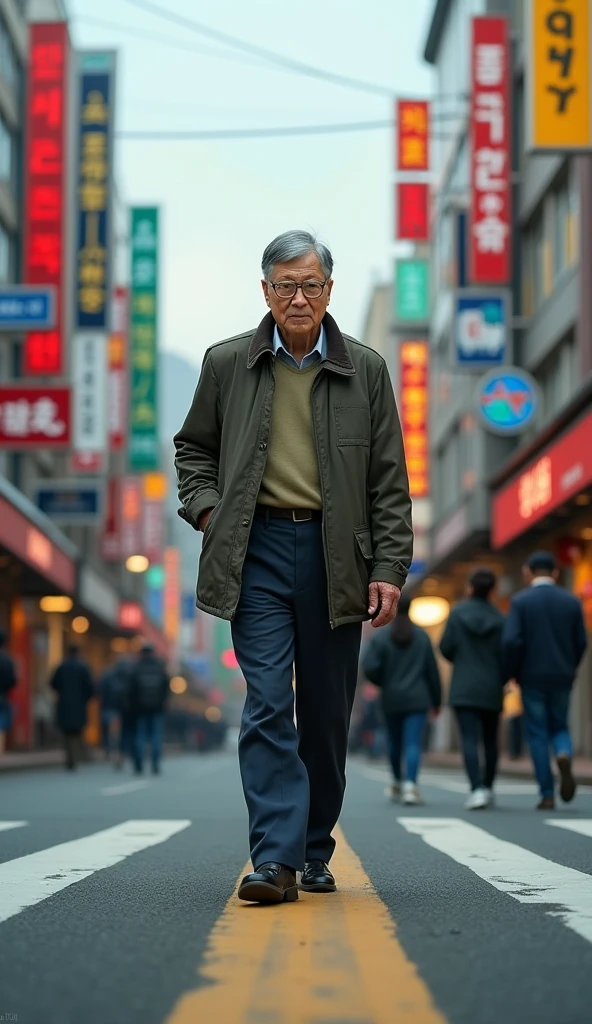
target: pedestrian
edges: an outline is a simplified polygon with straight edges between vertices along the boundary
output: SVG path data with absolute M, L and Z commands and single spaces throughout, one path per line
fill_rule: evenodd
M 114 763 L 116 768 L 121 768 L 126 754 L 132 756 L 131 743 L 131 725 L 129 703 L 129 692 L 131 664 L 129 658 L 121 657 L 102 675 L 99 685 L 102 743 L 105 756 L 108 760 L 113 752 L 116 756 Z
M 502 636 L 504 617 L 491 601 L 497 581 L 495 575 L 489 568 L 478 568 L 470 575 L 467 598 L 452 609 L 440 643 L 440 650 L 443 656 L 453 664 L 449 701 L 455 712 L 461 736 L 464 765 L 472 789 L 465 806 L 467 810 L 485 809 L 494 803 L 493 788 L 497 769 L 499 721 L 503 705 L 504 688 L 508 678 L 503 657 Z M 482 765 L 481 748 L 484 756 Z
M 17 679 L 15 665 L 13 660 L 6 650 L 7 636 L 5 632 L 0 629 L 0 757 L 4 753 L 8 734 L 12 723 L 12 708 L 8 694 L 16 687 Z
M 378 354 L 343 334 L 327 310 L 332 292 L 333 259 L 328 248 L 306 231 L 290 231 L 276 238 L 263 252 L 263 294 L 270 311 L 258 327 L 208 350 L 192 407 L 175 441 L 182 518 L 204 532 L 197 593 L 199 608 L 231 621 L 235 652 L 248 687 L 239 745 L 242 781 L 249 814 L 251 858 L 255 869 L 240 885 L 239 898 L 257 903 L 297 899 L 296 871 L 303 871 L 302 889 L 317 892 L 333 891 L 336 883 L 328 866 L 335 844 L 332 833 L 342 807 L 349 721 L 356 686 L 362 621 L 371 617 L 376 628 L 392 621 L 412 556 L 411 506 L 400 425 L 386 364 Z M 297 729 L 294 724 L 293 665 L 295 669 Z
M 76 768 L 81 756 L 81 736 L 87 721 L 87 704 L 94 692 L 92 675 L 87 664 L 81 659 L 79 649 L 76 645 L 69 645 L 66 659 L 55 670 L 50 685 L 57 694 L 56 722 L 63 735 L 66 757 L 66 768 L 71 771 Z
M 508 755 L 511 760 L 518 760 L 522 757 L 524 728 L 523 725 L 523 717 L 524 711 L 520 689 L 514 680 L 510 680 L 507 685 L 504 698 L 503 715 L 506 722 L 506 730 Z
M 571 692 L 578 667 L 587 647 L 587 636 L 581 603 L 576 597 L 557 585 L 558 569 L 553 555 L 545 550 L 532 554 L 522 572 L 527 587 L 513 598 L 504 632 L 504 649 L 510 672 L 521 688 L 524 708 L 524 722 L 541 796 L 537 809 L 552 810 L 555 805 L 555 786 L 548 749 L 553 748 L 560 777 L 560 797 L 565 802 L 571 802 L 577 790 L 572 768 L 573 750 L 568 721 Z
M 390 627 L 379 632 L 369 644 L 362 659 L 365 676 L 381 689 L 382 707 L 388 730 L 389 750 L 393 779 L 389 794 L 393 801 L 401 798 L 406 806 L 424 803 L 417 783 L 422 753 L 422 743 L 429 711 L 439 712 L 441 701 L 441 680 L 431 641 L 426 631 L 413 623 L 410 618 L 411 599 L 403 593 L 400 601 L 397 616 Z
M 169 691 L 169 677 L 161 660 L 155 653 L 152 645 L 147 643 L 143 646 L 139 656 L 130 671 L 129 680 L 129 706 L 133 724 L 133 742 L 135 769 L 138 774 L 142 773 L 146 744 L 150 746 L 152 770 L 154 774 L 159 774 L 162 753 L 164 722 L 164 711 Z
M 51 744 L 54 718 L 55 716 L 55 695 L 47 683 L 44 682 L 40 684 L 35 693 L 33 703 L 33 710 L 35 726 L 35 735 L 36 745 L 41 749 L 47 749 Z

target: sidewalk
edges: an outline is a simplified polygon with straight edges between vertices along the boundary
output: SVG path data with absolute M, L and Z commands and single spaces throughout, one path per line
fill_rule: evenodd
M 508 778 L 527 779 L 534 780 L 533 764 L 529 758 L 522 758 L 518 760 L 512 760 L 505 756 L 501 756 L 499 766 L 499 774 Z M 462 755 L 458 752 L 430 752 L 424 756 L 424 764 L 432 768 L 463 770 Z M 574 762 L 574 774 L 578 782 L 585 785 L 592 785 L 592 759 L 575 757 Z
M 0 772 L 56 767 L 63 767 L 65 755 L 63 749 L 58 748 L 44 751 L 26 751 L 16 752 L 10 751 L 0 756 Z M 88 761 L 83 763 L 105 763 L 100 749 L 87 747 Z M 164 744 L 163 753 L 167 756 L 184 752 L 181 745 L 174 743 Z

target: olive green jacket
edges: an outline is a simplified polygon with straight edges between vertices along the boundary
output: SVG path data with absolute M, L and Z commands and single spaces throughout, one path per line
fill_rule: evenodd
M 325 315 L 327 353 L 312 387 L 311 408 L 323 500 L 323 534 L 331 627 L 368 619 L 368 582 L 381 581 L 403 587 L 412 557 L 411 507 L 401 430 L 391 383 L 384 360 L 372 350 L 341 334 L 332 316 Z M 274 321 L 270 312 L 257 329 L 214 345 L 206 354 L 192 406 L 175 441 L 181 517 L 197 529 L 202 512 L 214 508 L 205 530 L 199 568 L 197 603 L 202 610 L 225 619 L 233 619 L 240 596 L 242 571 L 255 509 L 266 462 L 275 385 L 273 339 Z

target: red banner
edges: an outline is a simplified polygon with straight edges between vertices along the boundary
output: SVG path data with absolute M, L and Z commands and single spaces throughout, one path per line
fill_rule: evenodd
M 400 182 L 396 184 L 397 196 L 397 231 L 396 236 L 398 240 L 408 240 L 418 242 L 429 242 L 429 187 L 427 183 L 419 182 Z
M 507 284 L 511 275 L 511 163 L 510 57 L 508 23 L 504 16 L 476 17 L 472 19 L 472 39 L 471 62 L 472 69 L 470 129 L 471 145 L 471 197 L 469 263 L 469 280 L 476 284 Z
M 396 168 L 400 171 L 427 171 L 429 167 L 429 102 L 420 100 L 398 100 L 396 106 L 396 139 Z
M 104 528 L 101 539 L 101 555 L 104 561 L 109 562 L 119 561 L 121 557 L 121 516 L 122 510 L 121 493 L 121 480 L 116 477 L 109 477 L 106 484 Z
M 121 482 L 121 558 L 126 559 L 133 555 L 142 554 L 143 541 L 142 532 L 142 513 L 143 499 L 141 478 L 132 476 L 125 476 Z
M 128 289 L 117 287 L 114 293 L 112 309 L 113 313 L 113 332 L 109 339 L 108 350 L 108 423 L 109 445 L 112 450 L 122 450 L 126 444 L 128 401 L 127 368 L 128 336 Z
M 0 388 L 0 448 L 21 449 L 34 447 L 39 448 L 64 448 L 70 445 L 71 435 L 70 389 L 66 387 L 38 386 L 31 387 L 7 386 Z
M 67 121 L 67 65 L 69 49 L 67 24 L 62 22 L 34 24 L 30 26 L 30 57 L 25 119 L 26 137 L 24 208 L 23 281 L 28 284 L 53 285 L 56 290 L 55 326 L 52 330 L 28 332 L 24 352 L 24 373 L 33 376 L 61 376 L 64 371 L 63 291 L 66 259 L 64 202 L 67 165 L 66 125 Z
M 425 341 L 405 341 L 400 344 L 400 392 L 401 418 L 411 496 L 416 498 L 429 496 L 429 443 L 428 439 L 429 363 L 429 343 Z
M 180 629 L 180 601 L 181 593 L 180 570 L 180 553 L 178 548 L 169 547 L 164 550 L 163 566 L 165 577 L 163 598 L 164 608 L 164 633 L 168 640 L 174 643 L 178 640 Z

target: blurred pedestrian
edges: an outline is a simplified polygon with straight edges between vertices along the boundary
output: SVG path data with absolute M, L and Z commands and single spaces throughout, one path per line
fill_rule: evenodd
M 36 736 L 36 745 L 41 749 L 45 749 L 49 746 L 51 741 L 55 714 L 55 695 L 46 683 L 42 683 L 35 692 L 33 703 L 33 708 Z
M 469 576 L 468 597 L 452 609 L 439 646 L 442 655 L 453 664 L 449 703 L 454 708 L 461 736 L 465 768 L 471 787 L 471 792 L 465 806 L 469 810 L 485 809 L 493 803 L 493 791 L 498 759 L 498 729 L 507 675 L 503 658 L 502 641 L 504 617 L 491 601 L 497 581 L 494 573 L 489 568 L 478 568 Z M 484 766 L 481 762 L 481 746 L 484 754 Z
M 327 311 L 333 287 L 331 251 L 307 231 L 288 231 L 270 243 L 262 256 L 263 294 L 270 311 L 259 326 L 213 347 L 206 353 L 193 405 L 175 440 L 181 514 L 195 529 L 204 530 L 197 594 L 199 608 L 231 622 L 235 652 L 248 686 L 239 744 L 241 774 L 249 815 L 251 858 L 255 869 L 241 884 L 238 898 L 254 902 L 288 902 L 298 898 L 296 872 L 303 871 L 301 888 L 310 892 L 332 892 L 337 886 L 328 865 L 336 845 L 332 833 L 343 803 L 348 732 L 356 685 L 362 622 L 370 617 L 377 628 L 393 620 L 412 556 L 411 505 L 400 424 L 386 363 L 377 353 L 343 334 Z M 296 721 L 291 675 L 296 666 Z
M 79 649 L 76 645 L 69 645 L 66 659 L 55 669 L 50 686 L 57 692 L 56 722 L 63 735 L 66 757 L 66 768 L 71 771 L 76 768 L 81 756 L 81 736 L 87 721 L 87 703 L 93 695 L 93 679 L 88 665 L 81 659 Z
M 506 728 L 508 755 L 511 760 L 518 760 L 522 756 L 524 741 L 524 730 L 523 719 L 524 709 L 520 689 L 514 680 L 510 680 L 507 685 L 504 698 L 503 715 L 506 722 Z
M 129 706 L 132 719 L 135 769 L 138 774 L 142 772 L 146 744 L 150 746 L 152 770 L 154 774 L 159 773 L 162 753 L 164 722 L 164 711 L 168 696 L 170 680 L 163 663 L 150 644 L 145 644 L 129 673 Z
M 0 756 L 5 752 L 6 741 L 12 722 L 12 707 L 8 695 L 15 687 L 17 683 L 16 671 L 14 662 L 6 650 L 7 636 L 5 632 L 0 630 Z
M 366 677 L 381 689 L 382 707 L 387 726 L 393 779 L 390 795 L 393 800 L 401 797 L 405 805 L 415 805 L 423 802 L 417 782 L 421 759 L 423 738 L 429 711 L 438 712 L 441 704 L 441 680 L 431 641 L 427 633 L 410 620 L 411 599 L 403 593 L 396 618 L 390 626 L 382 630 L 373 638 L 363 655 L 363 667 Z
M 573 750 L 568 721 L 571 692 L 578 667 L 587 647 L 587 637 L 581 602 L 576 597 L 557 585 L 558 569 L 553 555 L 545 550 L 532 554 L 522 572 L 528 588 L 513 597 L 504 633 L 504 649 L 510 671 L 521 688 L 524 707 L 524 721 L 541 796 L 538 809 L 551 810 L 555 805 L 555 785 L 548 751 L 553 748 L 560 777 L 560 797 L 565 802 L 571 802 L 577 790 L 572 768 Z
M 101 740 L 105 757 L 109 759 L 112 753 L 116 753 L 115 766 L 120 767 L 126 752 L 130 753 L 129 685 L 130 661 L 122 656 L 102 676 L 98 687 L 100 704 Z

